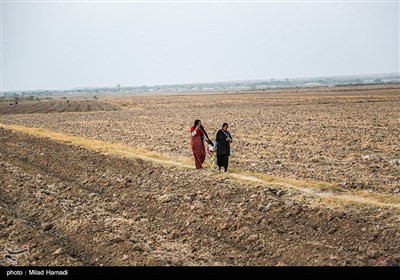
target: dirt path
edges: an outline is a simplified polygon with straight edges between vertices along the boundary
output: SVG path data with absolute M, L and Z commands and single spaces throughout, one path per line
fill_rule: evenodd
M 295 190 L 304 195 L 331 200 L 335 200 L 342 203 L 355 203 L 379 207 L 386 207 L 396 209 L 400 209 L 400 196 L 396 195 L 361 193 L 345 191 L 325 182 L 319 182 L 311 183 L 303 181 L 290 179 L 289 181 L 278 177 L 268 176 L 267 179 L 263 179 L 264 176 L 255 172 L 251 173 L 238 170 L 238 172 L 231 172 L 221 175 L 227 178 L 235 179 L 247 183 L 256 183 L 268 186 L 273 182 L 276 187 L 287 189 Z M 109 143 L 104 141 L 75 136 L 67 135 L 42 128 L 35 128 L 12 125 L 6 125 L 0 123 L 0 127 L 29 134 L 35 137 L 41 137 L 50 139 L 54 141 L 75 145 L 94 151 L 130 158 L 141 159 L 150 162 L 160 164 L 166 167 L 172 166 L 187 169 L 194 169 L 193 164 L 189 165 L 186 159 L 178 158 L 171 158 L 169 155 L 148 151 L 142 148 L 136 148 L 121 144 Z M 211 176 L 216 174 L 210 169 L 201 171 Z M 321 190 L 317 185 L 326 185 L 327 191 Z
M 348 206 L 332 209 L 312 204 L 275 185 L 254 184 L 250 185 L 229 177 L 219 176 L 209 176 L 200 171 L 165 166 L 140 159 L 129 159 L 97 153 L 81 148 L 0 128 L 0 186 L 1 190 L 0 201 L 1 215 L 0 244 L 7 247 L 19 248 L 26 244 L 29 248 L 29 253 L 18 258 L 19 265 L 255 265 L 375 265 L 379 263 L 386 265 L 395 265 L 400 263 L 400 220 L 395 210 L 378 208 L 372 205 L 361 207 Z M 9 265 L 3 258 L 2 265 Z

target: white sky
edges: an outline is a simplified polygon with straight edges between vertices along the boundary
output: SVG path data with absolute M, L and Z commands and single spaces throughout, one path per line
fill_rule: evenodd
M 1 0 L 2 48 L 1 66 L 2 90 L 60 89 L 89 86 L 131 86 L 260 79 L 384 73 L 399 72 L 399 2 L 316 2 L 212 3 L 185 3 L 91 2 L 18 2 Z

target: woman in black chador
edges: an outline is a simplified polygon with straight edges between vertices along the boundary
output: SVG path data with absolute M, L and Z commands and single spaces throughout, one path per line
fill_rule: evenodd
M 230 144 L 232 141 L 232 137 L 228 130 L 228 124 L 224 123 L 221 130 L 218 131 L 216 135 L 217 149 L 217 162 L 218 170 L 221 171 L 221 167 L 224 167 L 224 171 L 226 172 L 228 168 L 228 164 L 230 153 Z

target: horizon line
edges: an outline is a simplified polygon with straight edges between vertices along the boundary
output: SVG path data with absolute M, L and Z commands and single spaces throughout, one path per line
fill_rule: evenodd
M 378 75 L 398 75 L 400 80 L 400 72 L 382 72 L 380 73 L 354 74 L 336 75 L 323 76 L 295 77 L 276 78 L 252 79 L 228 80 L 220 81 L 198 82 L 176 83 L 161 84 L 143 85 L 133 85 L 121 86 L 121 88 L 134 87 L 132 88 L 147 87 L 151 87 L 168 86 L 177 85 L 202 84 L 228 83 L 239 82 L 248 82 L 267 81 L 272 79 L 276 81 L 288 79 L 289 80 L 307 79 L 326 78 L 352 77 L 358 77 Z M 116 85 L 120 85 L 120 82 L 115 85 L 111 86 L 78 86 L 66 88 L 59 88 L 47 89 L 43 88 L 29 89 L 7 90 L 1 90 L 1 93 L 12 92 L 40 91 L 60 91 L 60 90 L 64 91 L 80 89 L 110 88 L 116 88 Z

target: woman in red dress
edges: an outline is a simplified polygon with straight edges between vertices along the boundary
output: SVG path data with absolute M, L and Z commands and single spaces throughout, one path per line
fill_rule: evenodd
M 205 147 L 203 141 L 208 141 L 207 136 L 201 124 L 201 120 L 195 120 L 194 125 L 190 130 L 191 134 L 191 146 L 195 161 L 195 165 L 196 169 L 202 169 L 202 164 L 204 163 L 206 156 L 206 152 Z

